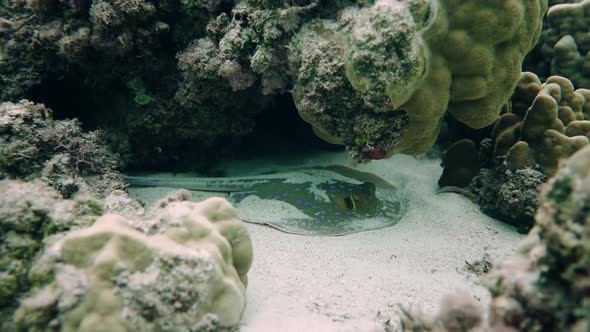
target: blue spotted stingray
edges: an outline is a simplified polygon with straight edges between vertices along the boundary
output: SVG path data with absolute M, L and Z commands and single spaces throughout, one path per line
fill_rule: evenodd
M 378 229 L 395 225 L 405 214 L 408 204 L 408 199 L 399 189 L 378 176 L 341 166 L 301 169 L 287 172 L 235 178 L 229 177 L 224 178 L 146 177 L 129 176 L 127 179 L 131 187 L 170 187 L 212 192 L 225 193 L 230 201 L 237 207 L 243 220 L 248 222 L 268 225 L 285 232 L 305 235 L 328 236 L 343 235 L 358 232 Z

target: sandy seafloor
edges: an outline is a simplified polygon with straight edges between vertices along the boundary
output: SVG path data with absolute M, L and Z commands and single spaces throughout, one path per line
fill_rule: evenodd
M 489 302 L 489 295 L 479 283 L 479 278 L 465 269 L 466 263 L 482 259 L 486 253 L 495 262 L 515 253 L 518 242 L 523 236 L 518 234 L 515 229 L 485 215 L 469 199 L 454 193 L 436 193 L 438 178 L 442 171 L 439 160 L 400 155 L 390 159 L 359 166 L 360 170 L 373 172 L 408 191 L 411 197 L 408 213 L 397 225 L 383 229 L 336 237 L 315 237 L 287 234 L 270 227 L 253 224 L 245 224 L 252 237 L 254 248 L 254 263 L 248 275 L 247 307 L 244 313 L 241 331 L 247 332 L 334 331 L 385 331 L 384 327 L 396 331 L 399 325 L 399 305 L 425 312 L 435 312 L 441 299 L 445 294 L 466 291 L 483 304 Z M 263 159 L 236 161 L 221 167 L 228 176 L 243 176 L 296 167 L 339 164 L 350 165 L 342 153 L 320 153 Z M 162 188 L 130 189 L 133 196 L 149 202 L 159 198 L 172 189 Z

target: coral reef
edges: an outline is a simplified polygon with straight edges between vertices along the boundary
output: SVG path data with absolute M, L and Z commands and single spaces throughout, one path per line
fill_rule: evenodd
M 91 7 L 84 1 L 4 1 L 8 13 L 3 19 L 2 30 L 0 34 L 2 45 L 2 60 L 0 64 L 0 80 L 2 88 L 1 100 L 11 100 L 23 98 L 31 88 L 42 83 L 49 75 L 66 71 L 66 66 L 83 66 L 97 76 L 88 77 L 92 80 L 100 80 L 106 75 L 116 75 L 117 66 L 110 70 L 103 70 L 115 60 L 121 60 L 135 52 L 150 53 L 154 47 L 148 43 L 151 30 L 166 28 L 150 24 L 155 8 L 152 4 L 142 1 L 98 1 L 93 3 Z M 137 43 L 142 36 L 144 40 L 142 44 Z M 89 64 L 88 57 L 92 57 L 93 62 Z M 94 70 L 91 66 L 96 66 L 98 70 Z
M 450 1 L 429 2 L 415 1 L 377 1 L 374 6 L 344 9 L 332 20 L 316 20 L 306 24 L 290 46 L 289 62 L 296 76 L 293 91 L 295 101 L 303 119 L 311 123 L 319 136 L 331 142 L 346 145 L 354 160 L 379 159 L 388 157 L 395 153 L 421 153 L 432 145 L 438 133 L 442 115 L 447 110 L 465 124 L 477 128 L 489 125 L 496 119 L 502 106 L 508 99 L 517 81 L 524 56 L 534 45 L 540 32 L 545 1 L 508 1 L 500 3 L 457 3 Z M 389 126 L 366 129 L 385 121 L 390 122 Z
M 212 20 L 207 27 L 208 33 L 206 37 L 196 40 L 190 49 L 193 74 L 201 79 L 220 77 L 227 81 L 234 91 L 244 90 L 257 85 L 264 94 L 278 93 L 286 90 L 288 83 L 287 63 L 285 47 L 290 39 L 297 31 L 305 19 L 313 14 L 320 5 L 317 0 L 295 2 L 278 0 L 280 1 L 238 1 L 232 10 L 230 16 L 226 13 L 222 13 Z
M 582 147 L 589 143 L 590 131 L 590 90 L 584 89 L 575 90 L 572 84 L 568 79 L 558 76 L 551 76 L 543 85 L 534 73 L 524 72 L 514 93 L 512 111 L 501 116 L 494 126 L 492 136 L 495 142 L 494 152 L 495 156 L 505 155 L 510 169 L 514 170 L 519 169 L 532 165 L 540 165 L 544 173 L 550 176 L 554 173 L 559 160 L 567 158 Z
M 45 330 L 54 327 L 83 331 L 97 328 L 114 331 L 197 331 L 222 327 L 233 330 L 240 318 L 245 306 L 246 275 L 252 261 L 252 245 L 248 234 L 238 218 L 236 210 L 224 199 L 215 197 L 199 203 L 190 202 L 190 192 L 181 192 L 157 203 L 146 215 L 136 216 L 134 220 L 113 214 L 103 215 L 90 227 L 69 232 L 49 245 L 32 267 L 31 276 L 39 281 L 36 288 L 22 301 L 14 316 L 17 328 L 24 330 Z
M 484 315 L 479 306 L 469 294 L 453 294 L 445 297 L 436 315 L 425 315 L 403 309 L 402 326 L 403 331 L 588 331 L 590 327 L 590 299 L 588 295 L 590 288 L 590 209 L 590 146 L 586 146 L 569 158 L 561 162 L 559 170 L 543 187 L 538 209 L 535 216 L 535 225 L 521 244 L 518 254 L 498 264 L 494 264 L 483 280 L 492 297 L 488 316 Z
M 534 227 L 523 244 L 519 255 L 495 268 L 490 273 L 488 282 L 493 298 L 491 317 L 493 326 L 506 327 L 521 331 L 539 331 L 543 330 L 566 331 L 587 331 L 590 327 L 590 301 L 587 295 L 589 290 L 590 230 L 590 220 L 588 212 L 590 208 L 590 147 L 585 147 L 563 162 L 557 173 L 544 185 Z
M 76 120 L 55 121 L 52 117 L 52 112 L 43 105 L 25 101 L 16 104 L 8 102 L 0 104 L 0 178 L 19 179 L 29 179 L 41 178 L 55 188 L 66 197 L 70 197 L 75 193 L 80 191 L 92 193 L 99 197 L 104 197 L 114 190 L 126 188 L 122 176 L 117 170 L 118 160 L 105 143 L 104 133 L 97 131 L 84 133 Z
M 483 212 L 491 216 L 516 226 L 519 232 L 523 233 L 527 233 L 532 226 L 535 212 L 538 206 L 538 198 L 541 185 L 546 181 L 547 177 L 537 169 L 529 167 L 512 171 L 508 168 L 505 163 L 499 162 L 494 168 L 484 168 L 470 181 L 469 185 L 466 189 L 477 197 L 477 202 Z
M 219 79 L 196 82 L 183 72 L 185 68 L 177 59 L 177 54 L 182 51 L 195 39 L 204 34 L 209 16 L 219 13 L 221 2 L 204 4 L 166 0 L 156 1 L 139 0 L 135 1 L 110 0 L 94 1 L 14 1 L 2 2 L 3 12 L 0 30 L 0 100 L 18 101 L 23 98 L 45 103 L 55 109 L 57 118 L 72 117 L 78 118 L 89 128 L 106 128 L 110 133 L 111 143 L 122 156 L 125 166 L 139 165 L 166 168 L 173 161 L 192 158 L 187 163 L 206 153 L 211 160 L 225 152 L 218 146 L 227 146 L 235 138 L 250 133 L 254 126 L 253 117 L 263 109 L 260 98 L 252 93 L 234 94 L 229 85 Z M 195 146 L 193 150 L 185 149 L 187 145 Z
M 540 186 L 548 177 L 554 174 L 559 162 L 590 143 L 590 89 L 575 89 L 568 79 L 558 76 L 550 76 L 544 84 L 533 72 L 523 72 L 511 99 L 510 107 L 500 117 L 491 128 L 489 139 L 484 139 L 478 144 L 468 139 L 461 140 L 450 146 L 443 161 L 445 169 L 440 180 L 441 186 L 457 186 L 466 188 L 476 195 L 478 203 L 484 212 L 502 220 L 513 224 L 523 231 L 527 231 L 532 224 L 537 205 Z
M 394 110 L 401 105 L 394 106 L 385 94 L 387 79 L 395 86 L 394 81 L 408 80 L 410 85 L 425 73 L 425 57 L 419 50 L 419 40 L 413 40 L 416 34 L 410 13 L 405 8 L 384 6 L 382 8 L 374 7 L 345 10 L 341 15 L 339 22 L 327 21 L 318 21 L 305 26 L 290 45 L 289 62 L 297 76 L 292 94 L 299 112 L 304 120 L 311 123 L 316 134 L 329 142 L 346 145 L 353 160 L 362 161 L 368 158 L 380 159 L 398 143 L 401 130 L 407 125 L 408 119 L 406 112 Z M 379 68 L 373 68 L 372 78 L 380 86 L 371 91 L 372 82 L 361 83 L 365 78 L 356 77 L 356 84 L 346 77 L 346 73 L 357 76 L 354 67 L 361 65 L 352 63 L 347 66 L 342 54 L 346 54 L 347 47 L 341 35 L 353 35 L 355 28 L 359 30 L 359 40 L 349 42 L 363 44 L 360 30 L 368 33 L 367 39 L 376 39 L 375 45 L 366 45 L 368 54 L 370 48 L 399 50 L 399 57 L 388 54 L 370 54 L 364 60 L 369 67 L 373 61 L 377 61 Z M 360 93 L 355 92 L 355 85 L 365 91 Z M 390 27 L 381 31 L 375 27 Z M 355 45 L 360 52 L 363 45 Z M 362 55 L 350 54 L 352 58 Z M 378 108 L 376 113 L 370 108 Z M 404 22 L 398 25 L 394 21 Z M 390 69 L 379 72 L 386 67 Z M 407 27 L 401 30 L 396 27 Z M 359 58 L 353 61 L 364 61 Z M 405 74 L 401 68 L 406 68 Z
M 568 1 L 549 1 L 550 7 L 547 13 L 546 23 L 535 51 L 529 57 L 526 68 L 535 72 L 542 76 L 559 75 L 570 79 L 576 88 L 590 88 L 590 43 L 588 42 L 590 34 L 590 0 L 570 0 Z
M 168 163 L 206 154 L 211 160 L 236 144 L 234 139 L 252 133 L 256 117 L 267 109 L 265 95 L 292 92 L 301 117 L 312 124 L 317 134 L 330 142 L 344 144 L 355 161 L 386 158 L 395 153 L 419 153 L 431 146 L 437 136 L 442 115 L 447 110 L 472 127 L 482 127 L 494 121 L 513 88 L 524 56 L 537 40 L 545 7 L 544 1 L 511 0 L 496 4 L 460 3 L 449 1 L 405 0 L 279 1 L 145 1 L 100 0 L 91 2 L 65 1 L 10 1 L 2 5 L 3 18 L 0 27 L 0 98 L 12 100 L 24 97 L 49 104 L 69 116 L 78 117 L 88 126 L 109 128 L 114 142 L 128 165 L 170 167 Z M 477 28 L 474 19 L 485 22 L 486 29 Z M 71 98 L 70 90 L 79 91 L 79 97 Z
M 64 200 L 58 192 L 41 182 L 23 182 L 3 179 L 0 183 L 0 313 L 3 318 L 0 324 L 0 331 L 13 331 L 11 316 L 18 304 L 19 297 L 38 281 L 30 277 L 29 272 L 32 263 L 37 254 L 42 251 L 44 240 L 54 234 L 91 225 L 103 212 L 103 208 L 100 202 L 90 198 L 77 196 L 74 200 Z

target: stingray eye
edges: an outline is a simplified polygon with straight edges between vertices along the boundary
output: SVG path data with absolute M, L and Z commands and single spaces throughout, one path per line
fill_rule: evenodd
M 354 198 L 352 194 L 349 196 L 344 198 L 345 207 L 350 210 L 355 210 L 356 208 L 356 203 Z

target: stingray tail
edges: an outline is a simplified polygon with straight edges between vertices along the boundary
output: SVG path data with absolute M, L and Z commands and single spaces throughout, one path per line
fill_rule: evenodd
M 209 178 L 180 178 L 168 177 L 164 178 L 148 176 L 125 176 L 126 182 L 132 187 L 162 187 L 181 188 L 190 190 L 214 192 L 222 192 L 226 193 L 231 192 L 246 191 L 252 188 L 254 182 L 249 183 L 248 181 L 235 179 L 235 180 Z

